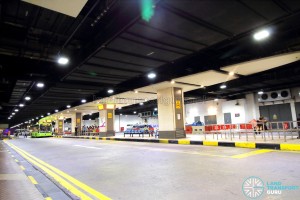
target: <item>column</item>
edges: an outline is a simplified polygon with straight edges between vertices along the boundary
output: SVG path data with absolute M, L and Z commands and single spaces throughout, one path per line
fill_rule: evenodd
M 75 116 L 76 118 L 75 125 L 77 128 L 77 135 L 74 136 L 76 136 L 81 134 L 82 128 L 82 114 L 80 113 L 76 113 Z M 75 131 L 75 126 L 74 128 L 74 133 Z
M 99 137 L 108 137 L 115 136 L 114 125 L 114 119 L 115 115 L 114 110 L 114 105 L 110 104 L 106 104 L 102 106 L 98 106 L 99 110 L 99 125 L 100 129 L 99 133 Z
M 295 103 L 293 99 L 290 103 L 291 110 L 292 120 L 293 122 L 294 120 L 293 124 L 293 127 L 297 127 L 297 117 Z
M 184 117 L 183 113 L 184 109 L 183 92 L 181 88 L 169 87 L 171 88 L 167 88 L 159 90 L 158 91 L 157 96 L 158 94 L 158 109 L 159 131 L 159 138 L 172 139 L 183 138 L 187 137 L 186 136 L 184 129 Z
M 62 119 L 60 119 L 56 122 L 58 122 L 58 135 L 63 135 L 64 131 L 64 120 Z
M 257 95 L 253 94 L 253 93 L 249 94 L 246 94 L 246 114 L 245 112 L 246 122 L 252 121 L 250 120 L 254 119 L 258 119 L 259 117 L 259 109 Z

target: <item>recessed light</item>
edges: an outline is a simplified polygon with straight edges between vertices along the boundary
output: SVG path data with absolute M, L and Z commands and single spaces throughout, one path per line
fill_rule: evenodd
M 253 38 L 258 41 L 262 40 L 268 37 L 269 37 L 270 33 L 268 30 L 262 30 L 258 32 L 256 32 L 253 36 Z
M 173 80 L 172 79 L 170 83 L 172 84 L 175 84 L 175 81 Z
M 17 112 L 20 110 L 16 109 L 13 111 Z
M 31 100 L 31 97 L 27 96 L 25 98 L 26 102 L 27 101 Z
M 35 118 L 38 119 L 38 117 Z
M 81 101 L 82 103 L 86 103 L 86 99 L 82 99 Z
M 50 113 L 47 113 L 47 115 L 50 115 Z
M 114 92 L 114 90 L 110 89 L 106 92 L 108 92 L 110 94 Z
M 40 82 L 39 82 L 35 85 L 39 88 L 43 88 L 44 87 L 44 83 Z
M 142 102 L 138 104 L 143 105 L 145 104 Z
M 156 74 L 154 73 L 150 73 L 146 76 L 148 76 L 148 78 L 152 79 L 156 77 Z
M 58 109 L 56 109 L 55 112 L 58 112 Z
M 64 65 L 68 64 L 69 60 L 67 57 L 60 57 L 57 61 L 59 64 Z
M 119 110 L 123 108 L 121 107 L 118 108 Z
M 91 120 L 90 118 L 89 120 Z
M 264 93 L 263 91 L 259 91 L 258 94 L 260 95 Z
M 120 113 L 121 116 L 124 114 Z
M 68 105 L 65 107 L 69 108 L 72 106 Z
M 225 89 L 227 86 L 224 84 L 223 83 L 220 87 L 221 89 Z
M 233 72 L 229 72 L 229 75 L 232 76 L 236 73 Z
M 136 114 L 136 111 L 132 112 L 135 114 Z
M 20 107 L 24 107 L 24 104 L 19 104 Z
M 41 117 L 44 117 L 42 114 Z
M 159 109 L 155 108 L 153 109 L 156 111 Z
M 138 93 L 137 89 L 136 91 L 135 89 L 135 93 Z
M 77 111 L 76 107 L 74 110 Z
M 217 97 L 215 100 L 214 98 L 214 101 L 218 101 Z

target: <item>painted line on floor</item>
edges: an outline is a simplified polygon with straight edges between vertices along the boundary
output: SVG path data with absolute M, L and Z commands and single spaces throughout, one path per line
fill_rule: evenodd
M 29 179 L 32 183 L 33 184 L 35 185 L 39 183 L 33 178 L 35 177 L 29 176 L 28 177 Z
M 73 186 L 63 179 L 67 180 L 81 189 L 98 198 L 98 199 L 105 200 L 110 200 L 110 198 L 99 192 L 87 185 L 83 183 L 71 176 L 58 169 L 47 163 L 39 159 L 25 151 L 10 143 L 11 147 L 18 151 L 23 157 L 25 156 L 26 158 L 39 167 L 48 174 L 52 176 L 55 180 L 59 180 L 58 183 L 63 183 L 62 185 L 74 194 L 82 199 L 92 199 L 84 194 Z
M 80 147 L 92 149 L 101 149 L 103 148 L 93 147 L 86 146 L 80 145 L 74 145 L 72 146 L 79 147 Z
M 22 150 L 10 143 L 9 144 L 11 148 L 12 148 L 22 156 L 34 165 L 38 167 L 44 171 L 50 176 L 63 186 L 65 188 L 73 194 L 81 199 L 86 200 L 92 200 L 92 198 L 91 198 L 76 188 L 68 182 L 56 174 L 52 171 L 34 160 L 25 153 L 26 152 Z
M 235 147 L 248 148 L 256 148 L 256 144 L 252 142 L 235 142 Z
M 231 158 L 235 158 L 239 159 L 248 157 L 257 155 L 261 154 L 270 153 L 268 152 L 272 152 L 275 150 L 263 149 L 259 149 L 261 150 L 257 150 L 245 153 L 232 156 L 231 157 Z
M 24 172 L 25 170 L 24 166 L 20 165 L 20 167 Z
M 51 197 L 47 197 L 43 200 L 52 200 L 52 198 Z

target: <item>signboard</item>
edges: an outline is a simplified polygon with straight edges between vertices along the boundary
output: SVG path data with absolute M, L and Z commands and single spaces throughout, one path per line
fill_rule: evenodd
M 77 118 L 76 121 L 77 124 L 80 124 L 81 120 L 80 118 Z
M 106 104 L 106 109 L 114 109 L 115 107 L 115 105 L 113 104 Z
M 102 104 L 98 104 L 98 110 L 103 110 L 104 109 L 104 105 Z
M 110 118 L 111 120 L 112 116 L 112 113 L 106 113 L 108 114 L 108 118 Z
M 181 109 L 181 101 L 180 100 L 176 100 L 176 109 Z

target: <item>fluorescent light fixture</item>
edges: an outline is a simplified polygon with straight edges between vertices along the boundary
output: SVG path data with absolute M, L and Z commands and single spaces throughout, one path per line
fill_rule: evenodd
M 31 97 L 27 96 L 25 98 L 26 102 L 27 101 L 31 100 Z
M 13 111 L 17 112 L 20 110 L 16 109 Z
M 58 61 L 57 62 L 62 65 L 64 65 L 68 64 L 69 60 L 67 57 L 59 57 Z
M 81 102 L 82 103 L 86 103 L 86 99 L 82 99 Z
M 233 72 L 229 72 L 229 75 L 232 76 L 236 73 Z
M 58 109 L 56 109 L 55 112 L 58 112 Z
M 270 33 L 268 30 L 262 30 L 258 32 L 256 32 L 253 36 L 253 38 L 258 41 L 262 40 L 268 37 L 269 37 Z
M 224 84 L 223 84 L 219 87 L 222 89 L 224 89 L 228 87 Z
M 262 91 L 259 91 L 258 94 L 261 95 L 265 92 Z
M 39 82 L 35 85 L 39 88 L 43 88 L 44 87 L 44 83 L 40 82 Z
M 159 109 L 155 108 L 153 109 L 156 111 Z
M 110 94 L 114 92 L 114 90 L 110 89 L 106 92 L 108 92 Z
M 19 104 L 20 107 L 24 107 L 24 104 Z
M 147 75 L 149 79 L 152 79 L 156 77 L 156 74 L 154 73 L 150 73 Z
M 68 105 L 65 107 L 69 108 L 72 106 Z

